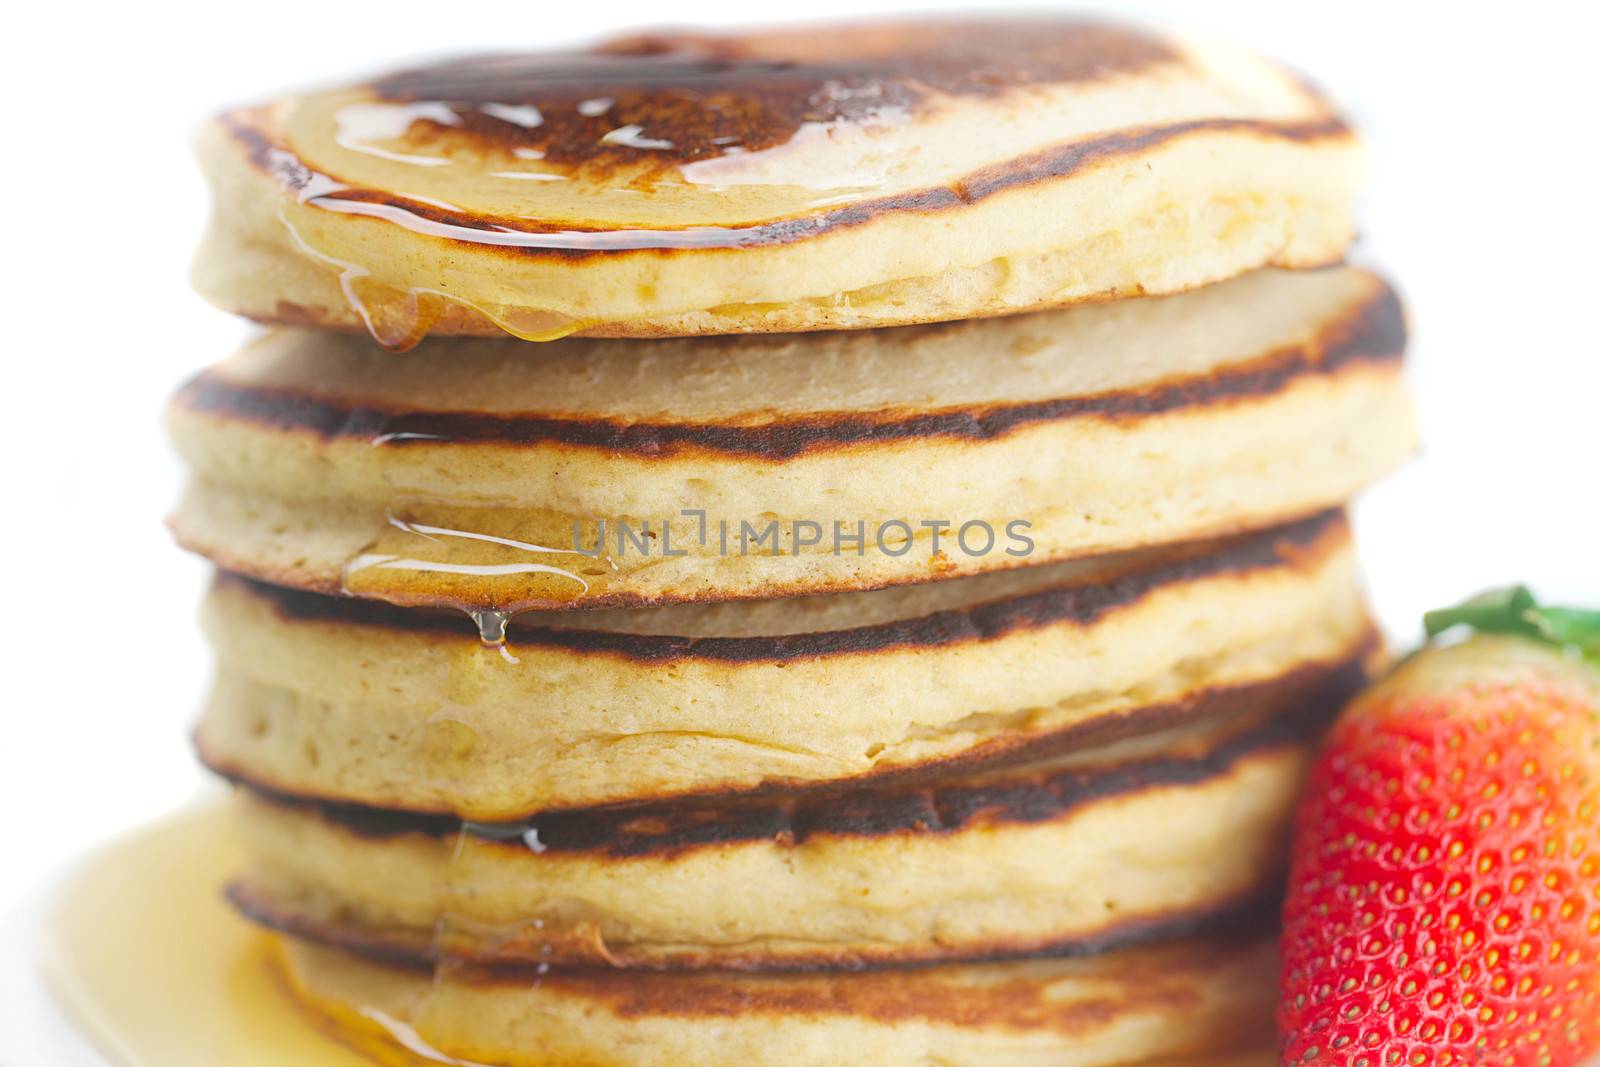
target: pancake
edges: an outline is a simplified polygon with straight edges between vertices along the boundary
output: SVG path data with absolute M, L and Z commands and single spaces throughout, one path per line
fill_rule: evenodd
M 219 658 L 218 676 L 197 735 L 201 756 L 214 770 L 276 791 L 389 808 L 507 821 L 545 810 L 735 791 L 831 785 L 1083 744 L 1229 708 L 1342 700 L 1361 684 L 1374 643 L 1348 530 L 1339 512 L 1229 540 L 872 592 L 790 600 L 531 615 L 511 623 L 505 646 L 486 645 L 466 617 L 289 591 L 223 575 L 209 594 L 202 622 Z
M 306 331 L 275 332 L 186 385 L 171 405 L 171 431 L 195 481 L 171 522 L 179 540 L 231 570 L 280 585 L 412 604 L 519 610 L 777 596 L 865 588 L 1009 568 L 1255 528 L 1339 504 L 1410 454 L 1415 432 L 1400 369 L 1405 327 L 1396 297 L 1379 278 L 1356 269 L 1300 273 L 1266 271 L 1200 292 L 986 322 L 810 337 L 527 343 L 440 339 L 399 357 L 359 339 Z
M 726 35 L 668 32 L 625 37 L 577 51 L 468 57 L 228 112 L 206 128 L 199 153 L 214 194 L 214 222 L 194 268 L 197 287 L 218 306 L 268 322 L 370 331 L 400 349 L 427 333 L 655 336 L 876 327 L 987 316 L 1085 301 L 1198 287 L 1265 265 L 1301 267 L 1338 261 L 1352 234 L 1351 206 L 1361 169 L 1361 146 L 1330 104 L 1293 73 L 1238 49 L 1102 22 L 1042 15 L 755 30 Z
M 892 784 L 833 795 L 650 805 L 542 816 L 529 823 L 465 826 L 454 819 L 335 807 L 246 792 L 241 798 L 240 834 L 248 859 L 232 896 L 246 913 L 272 926 L 383 957 L 418 961 L 432 958 L 656 969 L 840 968 L 1050 952 L 1080 954 L 1183 932 L 1276 899 L 1294 799 L 1320 730 L 1338 708 L 1333 704 L 1191 724 L 1048 760 L 926 784 Z
M 843 1062 L 915 1067 L 1013 1067 L 1046 1063 L 1068 1067 L 1148 1064 L 1152 1067 L 1263 1067 L 1270 1065 L 1277 957 L 1271 938 L 1218 937 L 1097 957 L 818 975 L 509 973 L 456 968 L 433 972 L 393 966 L 291 939 L 281 942 L 285 969 L 294 992 L 340 1036 L 387 1067 L 434 1067 L 439 1063 L 513 1067 L 756 1067 L 768 1065 L 832 1067 Z

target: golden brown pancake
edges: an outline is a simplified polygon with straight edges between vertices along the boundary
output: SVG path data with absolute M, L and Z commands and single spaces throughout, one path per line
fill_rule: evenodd
M 222 307 L 266 321 L 371 331 L 392 347 L 408 347 L 424 333 L 653 336 L 852 328 L 978 317 L 1205 285 L 1266 265 L 1300 267 L 1337 261 L 1348 243 L 1361 148 L 1333 107 L 1291 71 L 1232 47 L 1082 18 L 1035 15 L 757 30 L 735 34 L 651 33 L 566 52 L 470 57 L 228 112 L 206 129 L 200 155 L 215 196 L 215 220 L 194 272 L 202 292 Z
M 805 1067 L 867 1062 L 892 1067 L 1018 1067 L 1047 1064 L 1063 1067 L 1267 1067 L 1270 1057 L 1277 954 L 1271 937 L 1222 936 L 1083 959 L 1050 959 L 838 974 L 784 975 L 494 972 L 455 967 L 432 971 L 376 963 L 348 953 L 286 938 L 281 945 L 288 982 L 304 1003 L 344 1039 L 388 1067 L 435 1067 L 440 1063 L 489 1067 Z
M 1371 273 L 1339 269 L 1310 273 L 1262 272 L 1199 292 L 993 321 L 807 337 L 528 343 L 443 339 L 395 356 L 362 339 L 302 331 L 275 332 L 188 384 L 171 405 L 171 430 L 195 478 L 172 523 L 180 540 L 231 570 L 281 585 L 414 604 L 519 610 L 791 595 L 950 577 L 1233 532 L 1336 506 L 1410 454 L 1415 430 L 1399 366 L 1405 328 L 1395 295 Z
M 1221 722 L 1188 724 L 1061 757 L 925 784 L 886 784 L 833 795 L 674 803 L 548 814 L 526 823 L 487 826 L 438 817 L 336 807 L 259 794 L 242 793 L 240 833 L 248 858 L 232 896 L 246 913 L 274 927 L 394 959 L 468 958 L 479 961 L 658 969 L 840 968 L 1052 952 L 1078 954 L 1175 934 L 1277 899 L 1292 806 L 1317 736 L 1338 704 L 1241 713 Z
M 217 771 L 278 791 L 389 808 L 504 821 L 551 809 L 745 790 L 820 786 L 1082 744 L 1236 707 L 1343 699 L 1360 681 L 1373 636 L 1343 516 L 1330 514 L 1236 539 L 871 592 L 789 600 L 527 615 L 511 624 L 504 648 L 485 646 L 465 616 L 293 592 L 224 576 L 209 595 L 203 621 L 221 664 L 197 739 L 203 758 Z

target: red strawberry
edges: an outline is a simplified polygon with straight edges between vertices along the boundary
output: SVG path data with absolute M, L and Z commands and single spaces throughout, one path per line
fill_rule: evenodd
M 1356 702 L 1333 728 L 1298 815 L 1285 930 L 1281 1007 L 1282 1063 L 1336 1067 L 1415 1067 L 1481 1063 L 1565 1067 L 1600 1050 L 1600 613 L 1539 608 L 1523 589 L 1485 595 L 1427 619 L 1430 636 L 1463 623 L 1480 634 L 1455 645 L 1425 648 Z

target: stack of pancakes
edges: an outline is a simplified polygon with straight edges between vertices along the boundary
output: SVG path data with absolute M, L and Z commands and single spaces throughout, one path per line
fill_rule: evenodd
M 1234 49 L 1083 20 L 1035 18 L 627 37 L 584 52 L 478 57 L 227 113 L 201 146 L 217 208 L 196 276 L 210 299 L 273 328 L 178 392 L 170 424 L 193 477 L 172 528 L 220 568 L 203 613 L 220 668 L 197 738 L 205 763 L 232 780 L 249 863 L 230 890 L 243 912 L 276 932 L 292 988 L 347 1040 L 393 1064 L 1228 1063 L 1272 1044 L 1273 923 L 1290 807 L 1317 734 L 1378 656 L 1342 505 L 1412 449 L 1401 309 L 1384 280 L 1342 262 L 1359 167 L 1359 143 L 1326 101 L 1292 73 Z

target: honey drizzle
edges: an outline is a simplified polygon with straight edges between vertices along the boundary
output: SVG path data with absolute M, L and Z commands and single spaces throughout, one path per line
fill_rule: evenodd
M 483 315 L 505 332 L 520 339 L 539 342 L 559 339 L 592 325 L 594 321 L 579 320 L 553 311 L 513 308 L 492 309 L 437 290 L 414 288 L 402 290 L 375 280 L 367 268 L 315 248 L 281 211 L 279 217 L 296 248 L 303 254 L 336 270 L 341 291 L 375 342 L 389 351 L 402 352 L 415 348 L 453 304 Z M 319 197 L 308 197 L 301 202 L 322 206 Z
M 470 604 L 440 588 L 433 589 L 400 580 L 384 581 L 385 573 L 394 573 L 397 577 L 423 575 L 491 579 L 498 576 L 544 575 L 576 585 L 569 599 L 576 599 L 590 590 L 589 580 L 576 572 L 547 563 L 521 559 L 508 562 L 471 562 L 447 558 L 425 558 L 423 554 L 382 550 L 389 547 L 381 536 L 345 564 L 341 576 L 341 590 L 345 595 L 385 597 L 403 595 L 407 603 L 462 609 L 472 619 L 484 647 L 496 650 L 506 662 L 519 663 L 507 644 L 507 626 L 516 612 L 505 605 L 492 602 Z M 448 556 L 453 541 L 522 553 L 559 555 L 578 554 L 576 549 L 562 549 L 515 538 L 408 520 L 390 513 L 387 526 L 407 537 L 420 539 Z
M 387 1038 L 406 1052 L 428 1063 L 435 1063 L 453 1067 L 490 1067 L 479 1062 L 460 1059 L 449 1055 L 435 1048 L 424 1039 L 415 1028 L 375 1008 L 363 1007 L 360 1011 L 360 1016 L 379 1030 Z
M 463 225 L 424 216 L 397 203 L 378 203 L 352 197 L 348 185 L 309 167 L 290 150 L 280 147 L 270 151 L 270 169 L 301 204 L 333 213 L 376 219 L 424 236 L 477 245 L 528 249 L 608 252 L 729 249 L 765 244 L 781 231 L 781 225 L 767 222 L 735 226 L 695 225 L 672 229 L 634 227 L 605 230 L 531 230 Z M 550 309 L 487 305 L 427 287 L 399 288 L 374 279 L 371 269 L 318 248 L 280 211 L 279 217 L 299 252 L 336 270 L 342 295 L 380 347 L 403 352 L 417 345 L 454 304 L 482 316 L 508 334 L 532 342 L 556 340 L 604 323 L 602 318 L 581 319 Z M 849 202 L 873 190 L 853 183 L 828 189 L 829 196 L 816 198 L 813 207 Z M 722 188 L 713 170 L 694 171 L 686 167 L 682 176 L 689 184 Z M 726 146 L 723 159 L 702 162 L 749 161 L 735 146 Z M 363 140 L 359 146 L 341 143 L 345 148 L 384 154 Z M 408 162 L 434 165 L 448 161 L 423 157 Z M 417 198 L 438 207 L 456 212 L 454 205 Z M 827 134 L 832 129 L 823 124 L 807 123 Z M 531 177 L 555 178 L 560 176 L 539 174 Z
M 478 629 L 480 640 L 484 647 L 497 650 L 502 658 L 512 664 L 519 664 L 520 660 L 510 650 L 506 641 L 507 626 L 511 617 L 508 613 L 495 609 L 478 609 L 468 612 Z

